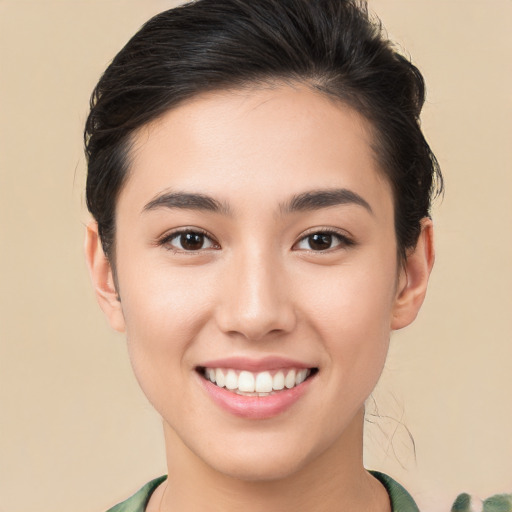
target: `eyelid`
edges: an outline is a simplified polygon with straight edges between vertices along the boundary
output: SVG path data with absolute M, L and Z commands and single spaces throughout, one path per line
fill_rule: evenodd
M 203 251 L 215 249 L 215 250 L 220 249 L 220 245 L 216 240 L 214 236 L 207 231 L 201 228 L 193 226 L 185 226 L 177 228 L 167 232 L 156 240 L 156 245 L 164 247 L 176 253 L 181 253 L 196 254 Z M 203 248 L 195 251 L 191 250 L 186 250 L 175 247 L 170 244 L 171 241 L 176 238 L 185 233 L 195 233 L 203 235 L 206 238 L 212 243 L 212 247 Z
M 330 227 L 324 227 L 320 226 L 309 229 L 301 235 L 292 247 L 293 250 L 300 243 L 309 237 L 315 234 L 327 234 L 335 237 L 340 241 L 334 247 L 321 251 L 310 249 L 295 249 L 297 250 L 308 251 L 314 253 L 325 253 L 333 251 L 341 247 L 342 248 L 350 247 L 356 245 L 356 243 L 352 236 L 342 230 Z

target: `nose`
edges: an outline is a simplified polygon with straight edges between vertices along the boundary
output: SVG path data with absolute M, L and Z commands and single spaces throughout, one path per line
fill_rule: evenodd
M 277 335 L 293 331 L 296 323 L 296 317 L 290 288 L 286 282 L 286 274 L 278 260 L 263 252 L 257 253 L 252 252 L 235 258 L 225 270 L 226 274 L 222 288 L 219 292 L 223 295 L 217 310 L 217 322 L 220 329 L 227 334 L 234 335 L 238 334 L 249 340 L 260 340 L 269 335 Z

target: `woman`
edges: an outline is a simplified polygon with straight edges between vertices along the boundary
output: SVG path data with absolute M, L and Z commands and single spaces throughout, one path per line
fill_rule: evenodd
M 438 166 L 419 128 L 419 115 L 425 97 L 421 73 L 391 47 L 361 2 L 336 0 L 201 0 L 157 15 L 140 30 L 115 58 L 94 90 L 86 131 L 88 165 L 87 204 L 95 220 L 87 228 L 86 255 L 98 299 L 114 330 L 125 331 L 134 372 L 144 392 L 163 419 L 169 477 L 152 481 L 131 499 L 111 510 L 149 511 L 236 510 L 337 510 L 413 511 L 418 509 L 407 492 L 387 475 L 367 472 L 362 463 L 364 404 L 382 373 L 391 331 L 410 325 L 422 304 L 434 258 L 430 201 L 443 188 Z

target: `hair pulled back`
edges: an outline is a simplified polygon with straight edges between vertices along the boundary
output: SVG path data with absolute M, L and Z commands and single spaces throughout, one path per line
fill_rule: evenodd
M 424 80 L 417 68 L 396 51 L 384 35 L 380 23 L 369 16 L 366 2 L 354 0 L 198 0 L 162 13 L 150 19 L 116 56 L 104 73 L 93 92 L 85 132 L 85 144 L 88 167 L 86 191 L 87 206 L 98 223 L 100 236 L 105 254 L 112 260 L 114 247 L 116 202 L 129 170 L 129 151 L 132 132 L 189 98 L 208 91 L 231 88 L 242 88 L 279 81 L 304 83 L 349 105 L 370 121 L 373 128 L 374 148 L 381 168 L 393 191 L 397 245 L 400 257 L 404 257 L 407 249 L 415 246 L 421 229 L 420 220 L 429 215 L 432 197 L 442 191 L 442 178 L 437 162 L 420 129 L 419 117 L 425 98 Z

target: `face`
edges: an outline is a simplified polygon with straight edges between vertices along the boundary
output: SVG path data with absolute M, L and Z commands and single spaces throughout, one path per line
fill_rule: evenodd
M 120 301 L 105 308 L 115 328 L 126 330 L 130 356 L 139 384 L 164 421 L 167 443 L 212 470 L 245 479 L 276 479 L 313 465 L 327 453 L 340 452 L 359 457 L 364 402 L 376 384 L 385 361 L 391 328 L 401 327 L 400 312 L 407 280 L 397 264 L 392 194 L 372 152 L 369 126 L 356 112 L 307 88 L 284 86 L 275 88 L 209 93 L 183 104 L 136 133 L 128 178 L 119 196 L 116 213 L 116 269 Z

